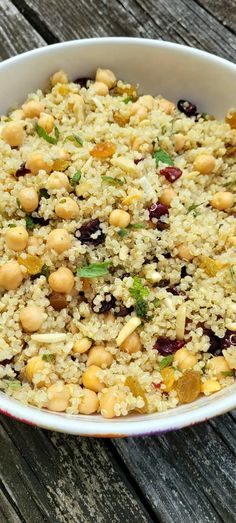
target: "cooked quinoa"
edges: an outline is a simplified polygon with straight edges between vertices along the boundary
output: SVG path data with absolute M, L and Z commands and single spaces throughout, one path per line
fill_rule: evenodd
M 1 293 L 0 368 L 0 389 L 20 402 L 51 410 L 73 414 L 92 414 L 97 412 L 109 419 L 136 411 L 143 413 L 163 412 L 182 403 L 189 403 L 201 395 L 209 395 L 233 383 L 236 364 L 236 217 L 235 194 L 236 168 L 236 112 L 231 110 L 223 122 L 198 111 L 193 103 L 183 100 L 176 105 L 160 96 L 138 95 L 137 87 L 116 79 L 112 71 L 97 69 L 95 81 L 82 78 L 69 83 L 65 72 L 59 71 L 50 78 L 50 89 L 30 94 L 22 106 L 1 117 L 0 125 L 1 227 L 0 289 Z

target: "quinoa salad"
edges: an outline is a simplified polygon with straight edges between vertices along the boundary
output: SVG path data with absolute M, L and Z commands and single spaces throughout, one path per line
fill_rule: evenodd
M 98 68 L 94 79 L 80 78 L 70 82 L 62 69 L 51 76 L 49 89 L 30 94 L 22 106 L 10 110 L 0 121 L 1 232 L 0 247 L 0 390 L 23 403 L 52 411 L 86 415 L 99 413 L 106 418 L 125 416 L 131 412 L 148 413 L 161 412 L 217 392 L 233 383 L 236 364 L 236 203 L 235 192 L 236 170 L 236 112 L 232 108 L 221 122 L 188 100 L 179 100 L 177 104 L 162 97 L 139 93 L 138 86 L 117 79 L 112 71 Z

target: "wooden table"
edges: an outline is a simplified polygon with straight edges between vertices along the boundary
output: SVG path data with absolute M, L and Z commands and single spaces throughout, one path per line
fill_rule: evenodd
M 236 447 L 236 413 L 230 413 L 207 423 L 158 437 L 116 440 L 100 440 L 69 436 L 32 428 L 1 416 L 0 435 L 0 523 L 58 523 L 63 522 L 74 523 L 145 523 L 154 521 L 166 523 L 230 523 L 236 521 L 235 501 L 236 483 L 235 455 Z M 113 35 L 139 36 L 153 38 L 160 38 L 198 47 L 235 61 L 236 52 L 236 11 L 235 0 L 99 0 L 0 0 L 0 58 L 5 59 L 20 52 L 51 43 L 78 38 Z

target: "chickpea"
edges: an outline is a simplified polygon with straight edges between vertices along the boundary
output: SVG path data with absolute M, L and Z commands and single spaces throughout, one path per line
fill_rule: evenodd
M 121 350 L 130 354 L 132 354 L 139 351 L 142 351 L 142 346 L 139 334 L 137 332 L 133 332 L 127 337 L 121 345 L 120 348 Z
M 33 152 L 28 155 L 26 163 L 26 168 L 30 170 L 32 174 L 33 174 L 37 175 L 40 170 L 45 170 L 48 174 L 51 170 L 50 166 L 44 159 L 41 153 Z
M 71 242 L 69 234 L 65 229 L 59 229 L 59 228 L 50 232 L 46 243 L 47 248 L 55 250 L 58 254 L 60 254 L 65 251 L 69 249 L 71 245 Z
M 95 92 L 96 95 L 102 96 L 106 96 L 109 92 L 108 86 L 105 83 L 99 82 L 96 81 L 92 86 L 92 88 Z
M 211 173 L 214 169 L 215 165 L 215 161 L 214 157 L 210 154 L 199 154 L 195 159 L 193 165 L 193 169 L 197 171 L 202 174 L 207 174 Z
M 23 210 L 29 213 L 30 213 L 37 209 L 37 208 L 39 204 L 39 199 L 37 191 L 32 187 L 26 187 L 22 189 L 21 189 L 18 195 L 18 198 L 21 206 Z
M 7 231 L 5 237 L 6 243 L 8 247 L 9 248 L 17 252 L 24 250 L 27 245 L 28 240 L 29 236 L 27 231 L 26 230 L 23 226 L 15 226 L 17 227 L 9 228 Z
M 80 354 L 84 353 L 88 351 L 92 345 L 92 340 L 91 340 L 88 338 L 84 337 L 84 338 L 75 341 L 73 348 L 73 353 L 76 354 Z
M 22 109 L 17 109 L 13 111 L 10 115 L 11 119 L 14 120 L 23 120 L 25 117 L 25 115 Z
M 175 109 L 175 104 L 172 102 L 164 98 L 163 98 L 159 100 L 159 105 L 160 109 L 168 115 L 172 114 L 174 109 Z
M 5 125 L 2 131 L 2 132 L 1 136 L 4 141 L 12 147 L 18 147 L 22 145 L 24 138 L 24 130 L 21 122 L 14 121 L 16 122 L 10 122 L 6 124 Z
M 223 372 L 227 372 L 230 371 L 230 368 L 224 356 L 217 356 L 208 360 L 207 364 L 207 368 L 219 379 L 223 377 Z
M 68 78 L 66 74 L 63 70 L 60 70 L 56 72 L 51 76 L 50 81 L 53 88 L 57 83 L 63 84 L 67 84 L 68 82 Z
M 71 292 L 73 288 L 75 281 L 75 279 L 73 274 L 71 270 L 67 268 L 62 266 L 56 271 L 50 274 L 50 275 L 48 279 L 49 286 L 56 292 L 67 294 Z
M 223 211 L 229 209 L 234 206 L 234 201 L 235 197 L 233 193 L 226 191 L 221 191 L 216 193 L 215 193 L 210 202 L 211 206 L 216 209 L 219 210 Z
M 79 209 L 78 205 L 75 200 L 69 197 L 67 197 L 60 200 L 59 200 L 55 207 L 55 212 L 57 216 L 63 219 L 69 220 L 77 218 L 79 214 Z
M 100 405 L 101 415 L 105 418 L 110 419 L 116 416 L 115 410 L 115 406 L 125 400 L 124 394 L 121 393 L 112 387 L 107 389 L 104 393 L 102 393 L 100 400 Z
M 137 102 L 133 103 L 130 109 L 130 114 L 134 116 L 140 121 L 146 118 L 148 112 L 146 107 L 144 106 L 143 106 Z
M 101 368 L 95 365 L 92 365 L 83 373 L 82 378 L 82 382 L 84 387 L 89 389 L 95 392 L 100 392 L 103 388 L 104 386 L 98 377 L 98 373 L 100 373 L 101 369 Z
M 160 202 L 168 207 L 170 206 L 172 201 L 176 196 L 176 193 L 171 187 L 169 188 L 164 189 L 159 198 L 159 200 Z
M 47 133 L 49 133 L 53 130 L 54 124 L 54 117 L 51 115 L 47 113 L 42 112 L 38 121 L 38 125 L 44 129 Z
M 59 189 L 64 188 L 68 191 L 70 189 L 70 185 L 69 180 L 66 174 L 62 172 L 58 171 L 59 172 L 55 171 L 49 176 L 47 184 L 47 186 L 48 189 Z
M 209 395 L 220 390 L 221 388 L 220 384 L 215 377 L 210 379 L 207 379 L 205 382 L 201 384 L 201 392 L 205 395 Z
M 197 362 L 198 361 L 196 356 L 185 348 L 180 348 L 174 355 L 174 363 L 176 363 L 180 371 L 189 370 L 193 369 Z
M 28 382 L 32 382 L 33 378 L 35 374 L 40 373 L 45 369 L 46 365 L 41 356 L 32 356 L 27 362 L 26 366 L 24 370 L 24 375 Z
M 35 332 L 39 330 L 45 318 L 45 315 L 43 310 L 37 306 L 35 305 L 30 305 L 21 309 L 19 317 L 22 326 L 25 332 Z
M 174 146 L 175 150 L 177 153 L 183 150 L 186 140 L 185 136 L 183 134 L 179 133 L 173 136 Z
M 88 415 L 97 412 L 99 404 L 97 396 L 97 394 L 92 390 L 84 388 L 83 391 L 83 395 L 80 402 L 79 407 L 79 413 Z
M 22 106 L 23 111 L 26 118 L 30 118 L 39 117 L 44 108 L 43 102 L 42 104 L 41 102 L 34 100 L 27 102 L 24 104 Z
M 102 346 L 95 346 L 90 349 L 88 356 L 87 362 L 87 366 L 95 365 L 104 368 L 110 367 L 113 361 L 113 357 L 111 353 L 110 353 Z
M 191 252 L 189 248 L 185 245 L 184 244 L 180 244 L 178 247 L 178 256 L 182 259 L 187 261 L 191 261 L 192 260 L 194 256 Z
M 84 121 L 85 117 L 85 105 L 84 100 L 82 96 L 77 94 L 73 94 L 70 98 L 70 102 L 67 104 L 70 106 L 72 106 L 72 111 L 76 114 L 77 120 L 78 121 Z
M 96 72 L 96 76 L 95 78 L 96 82 L 101 82 L 107 85 L 108 89 L 109 89 L 113 88 L 116 84 L 117 81 L 115 76 L 113 72 L 112 71 L 108 69 L 104 69 L 98 68 Z
M 117 227 L 124 228 L 128 226 L 130 222 L 131 218 L 129 213 L 125 211 L 118 209 L 116 209 L 112 211 L 109 217 L 109 221 L 110 225 Z
M 47 391 L 48 396 L 48 400 L 45 406 L 48 410 L 59 412 L 61 412 L 65 411 L 68 406 L 70 398 L 70 391 L 68 387 L 61 382 L 57 382 L 50 386 Z
M 23 275 L 20 266 L 17 261 L 11 261 L 0 267 L 0 287 L 1 287 L 6 290 L 13 290 L 17 288 L 21 285 L 23 279 Z
M 140 96 L 137 102 L 139 104 L 145 107 L 148 111 L 152 110 L 154 103 L 154 98 L 150 95 L 143 95 L 145 96 Z

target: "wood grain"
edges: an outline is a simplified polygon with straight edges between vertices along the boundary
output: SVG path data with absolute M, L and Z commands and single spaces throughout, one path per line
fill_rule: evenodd
M 77 3 L 72 0 L 63 0 L 63 9 L 58 9 L 58 0 L 14 0 L 15 5 L 27 16 L 39 31 L 43 23 L 44 35 L 47 41 L 46 27 L 49 32 L 48 38 L 50 42 L 53 35 L 59 41 L 88 37 L 117 35 L 138 36 L 152 38 L 160 38 L 198 47 L 235 61 L 236 36 L 219 22 L 212 14 L 208 12 L 193 0 L 100 0 L 98 4 L 95 0 L 81 0 Z
M 236 35 L 236 7 L 235 0 L 197 0 L 197 3 L 201 5 L 207 12 L 213 15 L 213 17 L 220 21 L 223 25 L 229 29 Z
M 33 29 L 29 23 L 9 0 L 1 0 L 0 5 L 0 61 L 9 57 L 28 50 L 45 45 L 44 39 Z

